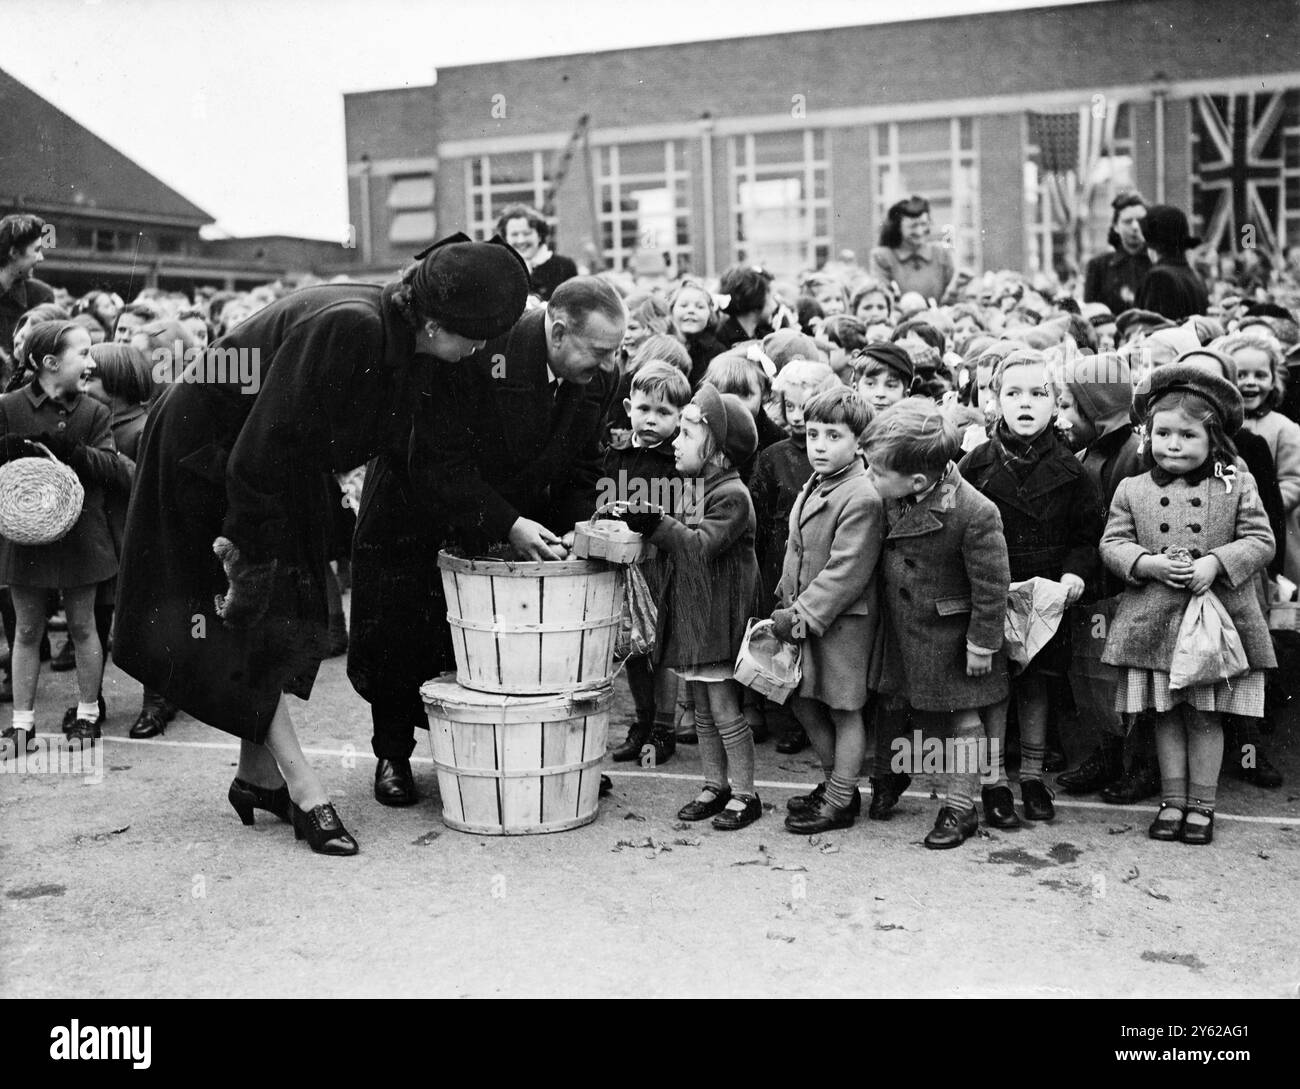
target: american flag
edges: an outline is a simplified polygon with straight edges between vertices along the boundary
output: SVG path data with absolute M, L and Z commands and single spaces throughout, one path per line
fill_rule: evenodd
M 1280 237 L 1285 237 L 1283 186 L 1284 182 L 1283 120 L 1286 113 L 1288 91 L 1197 96 L 1193 113 L 1194 155 L 1193 204 L 1205 244 L 1213 251 L 1238 251 L 1246 242 L 1265 251 L 1277 252 Z

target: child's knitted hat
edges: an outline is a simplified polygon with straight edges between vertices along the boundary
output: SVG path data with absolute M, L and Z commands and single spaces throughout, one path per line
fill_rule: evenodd
M 815 343 L 811 338 L 796 330 L 782 329 L 768 335 L 762 342 L 762 350 L 771 360 L 778 372 L 789 362 L 796 360 L 805 360 L 817 363 L 822 358 Z
M 753 416 L 744 403 L 736 395 L 720 393 L 714 386 L 702 385 L 695 394 L 691 403 L 697 406 L 718 447 L 727 457 L 733 467 L 741 465 L 756 451 L 758 443 L 757 427 Z
M 912 357 L 908 351 L 894 343 L 877 342 L 869 344 L 855 353 L 856 367 L 862 367 L 866 360 L 872 360 L 897 373 L 906 388 L 910 388 L 915 376 L 915 368 Z

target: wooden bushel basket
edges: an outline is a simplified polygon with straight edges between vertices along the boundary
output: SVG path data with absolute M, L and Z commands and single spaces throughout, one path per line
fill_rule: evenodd
M 554 694 L 611 683 L 614 670 L 614 651 L 620 622 L 624 585 L 618 568 L 600 561 L 580 560 L 529 562 L 458 558 L 444 551 L 439 556 L 460 685 L 485 692 L 520 695 Z
M 598 810 L 601 763 L 605 754 L 613 689 L 608 685 L 566 695 L 523 697 L 474 692 L 457 684 L 452 673 L 446 673 L 420 687 L 429 721 L 430 740 L 443 806 L 443 821 L 459 831 L 492 835 L 517 835 L 547 833 L 575 828 L 595 821 Z

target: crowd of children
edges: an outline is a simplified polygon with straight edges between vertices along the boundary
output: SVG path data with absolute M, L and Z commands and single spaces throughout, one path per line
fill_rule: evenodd
M 659 612 L 654 650 L 626 667 L 636 718 L 612 759 L 667 762 L 681 743 L 698 743 L 705 783 L 678 815 L 735 831 L 763 815 L 754 780 L 755 746 L 773 737 L 782 754 L 812 747 L 824 778 L 811 794 L 790 799 L 785 826 L 800 834 L 850 826 L 862 811 L 859 776 L 870 778 L 870 818 L 887 820 L 922 765 L 914 743 L 924 734 L 946 736 L 944 798 L 926 846 L 958 847 L 980 823 L 1002 828 L 1055 818 L 1054 789 L 1129 803 L 1160 795 L 1151 837 L 1209 843 L 1221 767 L 1263 788 L 1282 784 L 1264 749 L 1286 689 L 1269 676 L 1278 664 L 1268 605 L 1291 598 L 1300 579 L 1300 398 L 1288 370 L 1300 366 L 1297 315 L 1270 297 L 1249 298 L 1219 284 L 1205 313 L 1178 324 L 1157 313 L 1083 302 L 1042 276 L 945 274 L 925 292 L 875 252 L 869 271 L 839 260 L 794 284 L 741 264 L 713 284 L 689 277 L 628 292 L 620 392 L 608 421 L 605 475 L 619 489 L 664 501 L 620 506 L 618 514 L 659 549 L 642 570 Z M 77 670 L 79 698 L 63 723 L 71 739 L 97 738 L 105 713 L 100 687 L 134 453 L 150 405 L 191 349 L 207 344 L 276 296 L 270 288 L 244 295 L 145 292 L 129 303 L 104 290 L 37 306 L 19 319 L 4 364 L 3 458 L 27 456 L 37 441 L 79 473 L 88 496 L 75 530 L 53 546 L 0 545 L 0 607 L 13 657 L 0 696 L 15 702 L 9 739 L 31 729 L 46 618 L 62 604 L 69 636 L 60 664 Z M 1211 591 L 1242 640 L 1245 673 L 1175 688 L 1170 680 L 1187 606 Z M 764 698 L 733 681 L 737 651 L 755 617 L 800 651 L 801 679 L 786 704 Z M 1008 586 L 1034 578 L 1056 586 L 1062 615 L 1055 634 L 1024 664 L 1003 649 Z M 161 734 L 174 710 L 148 691 L 131 737 Z M 1018 749 L 1019 813 L 1005 757 Z M 899 247 L 918 216 L 903 210 Z
M 620 515 L 661 549 L 645 569 L 659 606 L 660 641 L 651 658 L 629 664 L 637 719 L 614 759 L 670 759 L 677 743 L 699 741 L 706 783 L 678 816 L 735 830 L 762 815 L 753 784 L 753 746 L 774 733 L 781 753 L 812 746 L 824 777 L 812 794 L 789 800 L 786 828 L 802 834 L 850 826 L 863 808 L 858 776 L 870 777 L 872 818 L 887 819 L 923 763 L 912 749 L 923 735 L 946 737 L 944 799 L 925 846 L 958 847 L 984 821 L 999 829 L 1055 819 L 1055 790 L 1131 803 L 1160 795 L 1151 838 L 1210 842 L 1220 767 L 1264 788 L 1282 783 L 1263 749 L 1284 690 L 1267 679 L 1277 662 L 1268 606 L 1295 593 L 1300 505 L 1300 422 L 1285 398 L 1289 365 L 1300 365 L 1300 327 L 1278 304 L 1230 298 L 1178 326 L 1158 315 L 1039 295 L 1026 281 L 1000 275 L 952 285 L 950 306 L 905 296 L 862 270 L 832 266 L 791 295 L 758 268 L 730 269 L 715 295 L 696 279 L 630 296 L 622 414 L 612 422 L 609 473 L 675 482 L 683 507 L 633 505 Z M 1211 591 L 1242 639 L 1246 673 L 1171 688 L 1187 606 Z M 769 618 L 777 637 L 800 646 L 801 682 L 783 706 L 739 687 L 731 669 L 751 618 Z M 1055 585 L 1060 619 L 1055 634 L 1024 664 L 1003 649 L 1009 585 L 1031 580 Z M 1018 808 L 1006 765 L 1009 750 L 1021 799 Z

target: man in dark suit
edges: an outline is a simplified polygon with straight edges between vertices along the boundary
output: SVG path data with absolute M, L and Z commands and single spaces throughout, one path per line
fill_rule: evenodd
M 352 622 L 348 669 L 355 689 L 372 704 L 376 799 L 386 805 L 409 805 L 418 800 L 409 764 L 416 726 L 427 726 L 418 686 L 454 664 L 437 552 L 449 543 L 472 556 L 507 542 L 514 554 L 537 561 L 567 558 L 575 524 L 593 513 L 601 469 L 600 435 L 617 386 L 616 355 L 622 341 L 626 315 L 620 297 L 604 280 L 580 276 L 558 286 L 547 307 L 526 312 L 510 332 L 471 357 L 440 369 L 420 393 L 409 442 L 370 463 L 354 540 Z

